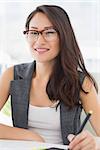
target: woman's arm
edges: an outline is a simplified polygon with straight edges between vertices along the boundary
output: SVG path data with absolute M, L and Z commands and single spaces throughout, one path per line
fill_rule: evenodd
M 5 139 L 20 140 L 32 140 L 42 142 L 44 142 L 44 140 L 41 136 L 34 132 L 28 131 L 30 130 L 15 127 L 11 127 L 6 125 L 0 124 L 0 139 Z
M 9 95 L 10 83 L 12 79 L 13 81 L 13 67 L 11 67 L 7 69 L 2 75 L 1 77 L 0 75 L 0 110 L 1 110 L 8 99 Z
M 0 139 L 10 139 L 25 140 L 32 140 L 44 142 L 44 140 L 41 136 L 34 132 L 34 133 L 26 129 L 19 128 L 7 126 L 7 125 L 0 124 Z M 0 79 L 0 110 L 1 110 L 8 99 L 9 95 L 10 83 L 11 80 L 13 80 L 13 67 L 11 67 L 7 69 L 3 74 Z
M 80 97 L 82 102 L 82 105 L 86 113 L 88 113 L 91 109 L 93 112 L 93 113 L 90 118 L 90 122 L 98 137 L 99 135 L 100 137 L 100 116 L 99 118 L 100 112 L 100 101 L 97 94 L 96 90 L 93 84 L 88 77 L 86 77 L 83 83 L 83 89 L 89 93 L 87 94 L 86 94 L 83 92 L 80 93 Z
M 74 137 L 74 135 L 69 135 L 68 138 L 70 142 L 69 147 L 72 150 L 80 150 L 78 149 L 85 150 L 83 149 L 88 150 L 100 150 L 100 117 L 99 119 L 100 111 L 100 103 L 98 98 L 97 93 L 93 84 L 87 76 L 84 81 L 82 86 L 85 91 L 89 93 L 87 94 L 85 94 L 85 93 L 81 91 L 80 94 L 81 101 L 84 109 L 87 114 L 91 109 L 93 112 L 93 113 L 90 118 L 90 121 L 92 126 L 96 133 L 98 137 L 92 135 L 89 131 L 85 131 L 85 130 L 83 131 L 79 134 Z

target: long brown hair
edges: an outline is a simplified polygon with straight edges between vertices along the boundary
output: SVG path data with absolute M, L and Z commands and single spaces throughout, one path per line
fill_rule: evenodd
M 67 13 L 61 7 L 53 5 L 43 5 L 38 7 L 28 16 L 25 27 L 27 31 L 28 30 L 30 21 L 32 18 L 36 13 L 41 12 L 45 14 L 51 22 L 57 31 L 59 35 L 60 43 L 60 52 L 58 56 L 57 57 L 51 76 L 48 82 L 46 90 L 48 95 L 51 100 L 58 100 L 58 99 L 64 102 L 67 107 L 71 108 L 79 103 L 79 101 L 76 93 L 78 93 L 79 95 L 80 89 L 84 92 L 87 93 L 82 89 L 82 85 L 80 83 L 79 77 L 78 68 L 87 76 L 89 77 L 91 81 L 95 84 L 95 82 L 91 75 L 90 75 L 86 69 L 82 55 L 76 40 L 74 32 L 70 22 L 70 20 Z

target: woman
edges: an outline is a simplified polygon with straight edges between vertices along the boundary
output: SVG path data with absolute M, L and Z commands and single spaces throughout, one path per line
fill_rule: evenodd
M 100 111 L 100 105 L 97 98 L 97 90 L 95 82 L 91 76 L 85 68 L 84 61 L 76 40 L 69 18 L 66 12 L 61 8 L 57 6 L 49 5 L 43 5 L 36 8 L 27 18 L 25 28 L 27 29 L 23 32 L 26 36 L 26 39 L 28 43 L 33 57 L 34 57 L 35 61 L 31 63 L 16 65 L 6 70 L 1 79 L 0 86 L 0 108 L 2 108 L 10 95 L 11 95 L 11 101 L 12 115 L 13 123 L 14 127 L 10 127 L 2 124 L 0 126 L 0 138 L 9 139 L 21 139 L 34 140 L 44 142 L 64 144 L 69 144 L 69 148 L 73 150 L 95 150 L 100 147 L 100 143 L 96 144 L 96 138 L 99 140 L 100 132 L 100 121 L 99 117 Z M 98 137 L 95 137 L 88 131 L 84 131 L 79 134 L 72 140 L 73 137 L 77 132 L 80 126 L 80 117 L 82 109 L 83 108 L 87 114 L 88 110 L 92 110 L 93 114 L 90 119 L 91 124 L 95 131 Z

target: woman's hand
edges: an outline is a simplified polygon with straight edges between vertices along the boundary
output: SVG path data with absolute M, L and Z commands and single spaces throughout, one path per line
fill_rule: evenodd
M 69 142 L 70 140 L 69 149 L 74 150 L 100 150 L 99 146 L 100 148 L 100 142 L 98 145 L 96 139 L 89 131 L 82 131 L 81 133 L 76 136 L 71 134 L 68 136 Z

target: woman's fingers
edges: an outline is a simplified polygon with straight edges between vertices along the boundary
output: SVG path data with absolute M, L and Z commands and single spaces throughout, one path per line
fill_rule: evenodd
M 79 134 L 76 136 L 75 137 L 71 135 L 68 136 L 68 139 L 71 139 L 71 137 L 73 137 L 71 142 L 69 145 L 69 149 L 76 150 L 93 150 L 91 149 L 96 150 L 96 145 L 95 138 L 92 136 L 94 135 L 92 135 L 87 131 L 83 131 L 83 132 Z
M 75 136 L 76 135 L 70 134 L 69 133 L 68 137 L 67 137 L 70 142 L 72 141 Z
M 83 140 L 86 138 L 86 134 L 83 130 L 83 132 L 74 137 L 69 145 L 69 146 L 71 149 L 75 147 L 77 145 Z
M 89 140 L 86 139 L 82 141 L 73 147 L 72 150 L 96 150 L 95 147 L 94 143 L 89 141 Z

